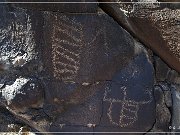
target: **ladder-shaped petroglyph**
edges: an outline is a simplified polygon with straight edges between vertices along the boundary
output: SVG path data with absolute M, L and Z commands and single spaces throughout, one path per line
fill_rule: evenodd
M 83 27 L 81 23 L 74 19 L 64 15 L 62 16 L 55 16 L 55 22 L 53 26 L 52 47 L 52 54 L 53 72 L 53 76 L 57 79 L 59 79 L 66 82 L 74 82 L 74 80 L 78 74 L 78 72 L 80 69 L 80 62 L 82 58 L 82 53 L 86 53 L 83 59 L 86 59 L 87 64 L 92 62 L 91 60 L 97 48 L 97 42 L 99 41 L 99 37 L 102 36 L 103 41 L 101 41 L 107 52 L 107 41 L 105 33 L 105 29 L 104 27 L 100 28 L 99 29 L 94 31 L 94 34 L 92 34 L 92 37 L 89 41 L 85 40 L 84 33 L 86 33 L 86 28 Z M 86 52 L 82 52 L 82 50 L 86 50 Z M 85 65 L 83 66 L 87 66 L 87 70 L 89 65 Z M 86 72 L 85 70 L 84 73 Z
M 107 115 L 111 124 L 122 127 L 127 127 L 134 124 L 138 119 L 138 113 L 140 106 L 141 105 L 150 103 L 152 100 L 152 96 L 150 92 L 147 92 L 149 96 L 149 100 L 148 98 L 147 101 L 143 101 L 137 102 L 133 100 L 130 100 L 128 97 L 127 90 L 125 86 L 121 87 L 122 92 L 123 94 L 123 98 L 121 99 L 117 99 L 109 97 L 108 98 L 108 93 L 112 92 L 111 91 L 111 89 L 108 85 L 105 90 L 103 101 L 108 102 L 110 103 L 109 107 L 107 111 Z M 117 105 L 121 107 L 121 109 L 118 115 L 118 118 L 114 118 L 113 115 L 113 108 L 114 104 L 119 104 Z M 118 119 L 118 123 L 117 121 L 116 119 Z
M 53 58 L 52 56 L 53 70 L 53 74 L 56 79 L 59 79 L 65 81 L 72 81 L 76 76 L 80 66 L 80 55 L 83 45 L 82 37 L 83 37 L 82 25 L 80 23 L 65 16 L 56 16 L 55 22 L 53 28 L 52 47 L 52 52 Z

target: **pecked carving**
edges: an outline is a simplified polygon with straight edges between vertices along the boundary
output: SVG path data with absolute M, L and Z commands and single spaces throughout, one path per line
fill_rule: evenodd
M 57 79 L 61 79 L 64 81 L 70 81 L 74 79 L 77 74 L 78 71 L 80 66 L 80 55 L 83 45 L 82 37 L 83 37 L 82 27 L 80 23 L 76 23 L 65 16 L 62 16 L 57 19 L 57 16 L 55 20 L 56 22 L 57 20 L 57 24 L 54 24 L 53 28 L 52 43 L 52 57 L 53 69 L 54 69 L 53 73 L 55 78 Z
M 103 4 L 99 5 L 104 9 L 104 11 L 108 13 L 121 25 L 126 29 L 135 37 L 139 39 L 147 46 L 151 49 L 157 54 L 172 68 L 178 71 L 179 73 L 180 69 L 179 64 L 180 63 L 179 40 L 180 39 L 179 34 L 180 29 L 179 27 L 180 15 L 179 17 L 180 11 L 178 7 L 178 2 L 177 4 L 165 3 L 161 3 L 161 1 L 155 0 L 137 0 L 139 1 L 132 0 L 126 1 L 122 0 L 118 0 L 119 3 L 114 3 L 110 5 Z M 126 3 L 127 2 L 132 2 L 130 3 Z M 125 3 L 121 3 L 121 2 L 125 2 Z M 170 5 L 172 6 L 167 6 Z

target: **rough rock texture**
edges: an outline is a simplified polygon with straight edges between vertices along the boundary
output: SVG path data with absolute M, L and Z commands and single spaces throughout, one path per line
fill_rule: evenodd
M 16 132 L 18 133 L 23 132 L 36 131 L 32 129 L 28 126 L 22 121 L 14 116 L 6 109 L 2 107 L 0 107 L 1 111 L 0 112 L 0 131 L 3 132 Z M 1 134 L 3 134 L 2 132 Z
M 180 36 L 179 38 L 180 32 L 179 24 L 180 16 L 180 6 L 172 8 L 162 3 L 158 3 L 158 0 L 138 0 L 138 2 L 150 2 L 148 3 L 136 3 L 135 0 L 126 0 L 128 1 L 120 0 L 100 0 L 98 1 L 115 2 L 115 1 L 122 2 L 120 1 L 129 2 L 135 2 L 133 3 L 115 3 L 107 4 L 103 3 L 100 5 L 105 12 L 111 16 L 121 25 L 135 37 L 137 38 L 147 46 L 153 50 L 159 56 L 172 68 L 176 70 L 178 72 L 180 72 L 180 53 L 179 42 Z M 150 3 L 152 2 L 157 2 L 155 3 Z
M 175 73 L 171 73 L 168 77 L 165 72 L 171 69 L 160 65 L 162 61 L 150 55 L 140 42 L 135 39 L 116 22 L 104 12 L 76 14 L 66 14 L 58 12 L 31 10 L 24 8 L 15 8 L 8 5 L 0 5 L 1 12 L 0 15 L 0 70 L 0 102 L 2 106 L 7 108 L 10 113 L 30 126 L 40 132 L 132 132 L 165 131 L 169 131 L 171 115 L 169 110 L 172 106 L 170 93 L 171 87 L 166 86 L 166 84 L 171 84 L 179 79 Z M 1 131 L 9 131 L 2 127 Z M 163 74 L 160 73 L 163 68 Z
M 161 132 L 165 131 L 166 132 L 170 131 L 169 127 L 170 125 L 171 115 L 167 105 L 166 100 L 168 100 L 166 96 L 165 95 L 165 91 L 163 91 L 163 90 L 160 86 L 156 86 L 154 91 L 155 95 L 156 103 L 156 122 L 153 128 L 153 131 L 157 132 L 157 131 Z

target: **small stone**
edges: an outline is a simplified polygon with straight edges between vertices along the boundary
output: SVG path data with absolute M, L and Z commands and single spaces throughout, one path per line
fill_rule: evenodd
M 99 84 L 101 82 L 96 82 L 96 84 Z
M 24 56 L 17 56 L 14 60 L 13 62 L 12 62 L 15 67 L 20 66 L 21 67 L 26 63 L 26 59 L 25 61 Z
M 87 127 L 92 128 L 90 127 L 95 127 L 96 125 L 97 124 L 93 124 L 89 123 L 88 125 L 87 123 Z
M 62 129 L 65 125 L 66 124 L 59 124 L 59 125 Z
M 90 123 L 86 125 L 88 126 L 87 127 L 91 128 L 91 127 L 94 125 Z
M 91 84 L 89 83 L 85 82 L 81 84 L 84 86 L 87 86 Z
M 58 98 L 54 98 L 54 102 L 58 103 L 59 101 L 59 99 Z

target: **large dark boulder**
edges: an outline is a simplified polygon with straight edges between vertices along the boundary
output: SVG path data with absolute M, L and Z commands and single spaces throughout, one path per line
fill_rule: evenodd
M 172 68 L 176 70 L 178 72 L 180 72 L 180 58 L 179 37 L 180 33 L 179 26 L 179 21 L 180 7 L 178 3 L 176 5 L 175 3 L 171 6 L 172 7 L 166 5 L 170 5 L 172 4 L 162 3 L 158 3 L 158 1 L 154 0 L 148 2 L 145 0 L 139 0 L 137 1 L 141 3 L 138 3 L 134 0 L 132 2 L 133 3 L 110 3 L 112 4 L 105 3 L 101 3 L 100 6 L 105 12 L 111 16 L 121 25 L 129 32 L 135 37 L 139 39 L 142 42 L 148 47 L 151 49 Z M 98 0 L 101 2 L 115 2 L 115 0 Z M 124 2 L 131 2 L 130 0 L 127 1 L 121 0 L 119 2 L 123 1 Z M 145 3 L 142 2 L 147 2 Z
M 71 13 L 65 14 L 60 12 L 44 11 L 37 10 L 35 6 L 33 11 L 25 8 L 15 8 L 8 5 L 1 5 L 2 12 L 0 14 L 0 57 L 1 61 L 0 82 L 0 103 L 10 111 L 13 115 L 22 120 L 28 125 L 41 132 L 91 132 L 116 132 L 148 132 L 154 127 L 155 123 L 160 123 L 161 127 L 155 129 L 163 131 L 166 131 L 169 120 L 169 113 L 164 100 L 164 94 L 160 89 L 154 91 L 154 85 L 156 81 L 155 74 L 157 75 L 161 73 L 155 73 L 154 68 L 161 70 L 158 65 L 152 65 L 155 63 L 143 45 L 135 39 L 116 22 L 104 12 L 86 13 L 75 14 Z M 167 115 L 160 116 L 165 109 Z M 158 104 L 162 106 L 157 108 Z

